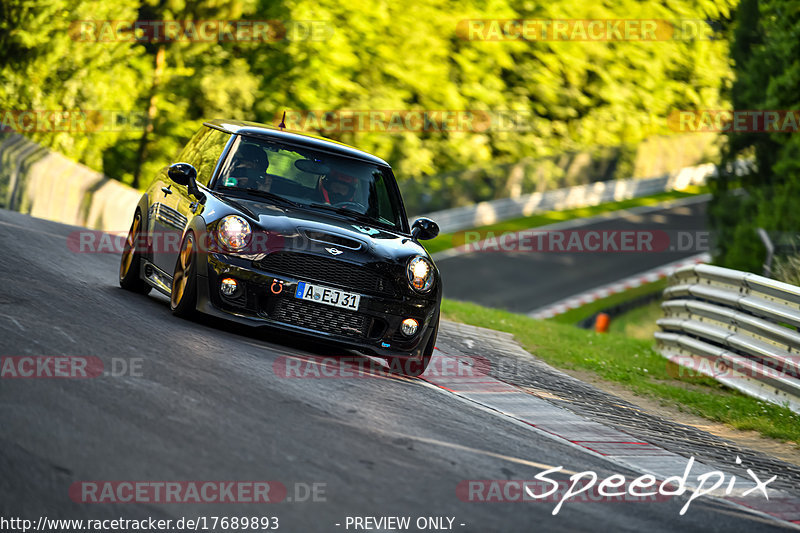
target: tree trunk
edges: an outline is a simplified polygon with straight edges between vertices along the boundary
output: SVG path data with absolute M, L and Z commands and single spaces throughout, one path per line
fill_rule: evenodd
M 152 84 L 149 97 L 144 130 L 141 137 L 137 155 L 135 171 L 134 170 L 133 188 L 140 188 L 141 173 L 142 167 L 147 155 L 147 150 L 148 138 L 154 128 L 153 124 L 157 113 L 157 100 L 158 90 L 163 72 L 165 63 L 165 47 L 162 43 L 158 48 L 155 59 L 155 67 Z

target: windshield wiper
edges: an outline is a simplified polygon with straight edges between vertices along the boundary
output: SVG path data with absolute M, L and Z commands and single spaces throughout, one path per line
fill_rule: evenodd
M 308 206 L 315 208 L 324 209 L 355 218 L 361 221 L 367 222 L 374 225 L 386 225 L 378 220 L 368 215 L 343 207 L 326 204 L 316 203 L 312 203 Z
M 315 204 L 309 204 L 308 207 L 314 207 L 318 209 L 325 209 L 329 211 L 354 218 L 372 225 L 389 229 L 396 230 L 395 226 L 378 219 L 357 211 L 354 211 L 345 207 L 338 207 L 334 205 L 314 203 Z
M 273 201 L 294 207 L 300 207 L 300 204 L 273 193 L 257 189 L 237 187 L 226 187 L 222 189 L 218 189 L 219 192 L 232 191 L 241 192 L 268 199 L 273 200 Z

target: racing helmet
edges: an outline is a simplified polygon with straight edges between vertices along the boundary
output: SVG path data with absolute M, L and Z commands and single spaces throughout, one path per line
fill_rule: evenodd
M 233 158 L 230 174 L 231 177 L 246 180 L 246 185 L 250 187 L 254 186 L 258 187 L 266 182 L 266 173 L 269 167 L 269 161 L 265 151 L 256 145 L 248 143 L 243 143 L 238 148 Z
M 320 187 L 324 200 L 330 204 L 349 201 L 353 201 L 355 197 L 357 183 L 358 181 L 356 177 L 336 170 L 332 170 L 320 179 Z

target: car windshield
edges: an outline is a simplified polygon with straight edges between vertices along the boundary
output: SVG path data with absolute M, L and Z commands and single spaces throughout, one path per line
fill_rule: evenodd
M 230 153 L 227 157 L 214 188 L 221 192 L 246 194 L 250 193 L 262 199 L 272 197 L 277 201 L 283 199 L 286 203 L 354 218 L 358 220 L 397 230 L 404 230 L 401 205 L 391 172 L 387 167 L 314 150 L 247 137 L 239 136 L 235 140 Z

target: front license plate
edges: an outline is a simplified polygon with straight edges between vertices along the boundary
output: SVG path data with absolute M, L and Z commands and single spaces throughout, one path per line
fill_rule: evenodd
M 360 295 L 318 285 L 314 285 L 304 282 L 299 282 L 296 290 L 295 297 L 300 299 L 307 300 L 347 309 L 354 310 L 358 310 L 360 299 Z

